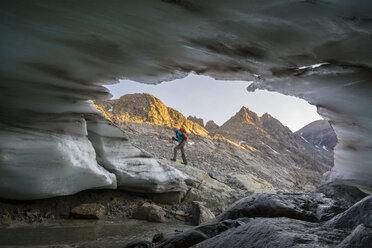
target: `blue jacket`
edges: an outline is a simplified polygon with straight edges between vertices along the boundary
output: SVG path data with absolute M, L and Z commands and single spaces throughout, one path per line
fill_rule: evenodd
M 180 143 L 185 140 L 183 139 L 185 138 L 184 135 L 181 131 L 177 131 L 176 136 L 178 144 L 179 143 Z

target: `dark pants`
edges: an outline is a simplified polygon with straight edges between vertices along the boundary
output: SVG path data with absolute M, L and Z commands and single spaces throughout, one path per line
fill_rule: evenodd
M 182 142 L 180 143 L 176 146 L 175 146 L 174 150 L 174 154 L 173 159 L 176 160 L 177 154 L 177 150 L 181 150 L 181 152 L 183 163 L 187 163 L 186 156 L 185 157 L 184 147 L 186 142 Z

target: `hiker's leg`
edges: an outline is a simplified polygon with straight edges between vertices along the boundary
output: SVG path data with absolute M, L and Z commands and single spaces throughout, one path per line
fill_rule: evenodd
M 187 160 L 185 155 L 184 146 L 185 145 L 184 142 L 180 148 L 183 161 L 184 164 L 187 164 Z
M 179 144 L 175 146 L 174 149 L 174 153 L 173 160 L 176 160 L 177 155 L 177 151 L 179 148 L 180 144 Z

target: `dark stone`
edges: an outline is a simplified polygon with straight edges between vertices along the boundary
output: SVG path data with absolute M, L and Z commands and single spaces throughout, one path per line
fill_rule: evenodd
M 332 199 L 336 201 L 336 205 L 340 208 L 341 212 L 346 210 L 359 201 L 368 196 L 369 195 L 359 190 L 357 187 L 348 185 L 336 184 L 326 184 L 328 185 L 323 185 L 316 190 L 317 193 L 322 193 L 327 197 Z
M 152 247 L 152 243 L 150 241 L 143 239 L 138 239 L 140 240 L 135 240 L 129 243 L 124 247 L 126 248 L 148 248 Z
M 358 225 L 363 224 L 368 227 L 372 227 L 372 196 L 369 196 L 355 204 L 346 211 L 338 215 L 331 219 L 332 220 L 327 221 L 325 225 L 334 227 L 339 228 L 348 228 L 353 229 L 357 227 Z
M 187 248 L 203 241 L 209 238 L 204 233 L 194 230 L 189 230 L 187 231 L 171 237 L 169 238 L 164 242 L 156 246 L 156 248 Z
M 236 219 L 244 217 L 285 217 L 314 222 L 328 220 L 337 214 L 334 201 L 319 193 L 303 194 L 275 193 L 263 193 L 261 194 L 254 194 L 248 197 L 242 199 L 233 204 L 227 211 L 226 211 L 215 218 L 219 221 L 230 219 Z
M 161 242 L 165 240 L 165 236 L 164 233 L 158 233 L 154 235 L 152 239 L 152 242 L 155 243 Z
M 207 247 L 220 248 L 240 248 L 249 247 L 262 248 L 273 247 L 277 248 L 298 247 L 306 248 L 323 247 L 333 247 L 338 244 L 348 235 L 348 231 L 324 227 L 318 223 L 313 223 L 285 218 L 255 218 L 257 219 L 252 219 L 247 223 L 236 228 L 232 228 L 216 236 L 195 245 L 194 248 L 203 248 Z
M 222 174 L 216 171 L 211 171 L 207 173 L 209 174 L 208 175 L 212 178 L 218 181 L 223 183 L 227 180 L 226 176 L 225 176 Z
M 251 219 L 247 218 L 241 218 L 237 220 L 225 220 L 220 222 L 214 221 L 206 223 L 195 228 L 195 230 L 202 232 L 210 238 L 215 236 L 223 232 L 232 228 L 236 228 L 237 227 L 245 224 L 249 222 Z
M 215 218 L 215 216 L 207 207 L 203 206 L 201 202 L 195 201 L 193 201 L 192 204 L 192 208 L 191 212 L 192 214 L 192 218 L 191 223 L 194 225 L 198 225 L 202 223 L 206 222 Z
M 372 228 L 369 228 L 361 224 L 347 237 L 335 248 L 343 248 L 370 247 L 372 246 Z

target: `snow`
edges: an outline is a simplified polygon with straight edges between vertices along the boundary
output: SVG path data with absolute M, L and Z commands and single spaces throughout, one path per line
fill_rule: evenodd
M 301 70 L 310 69 L 314 69 L 320 67 L 324 65 L 328 65 L 330 63 L 320 63 L 316 64 L 307 66 L 302 66 L 297 68 Z
M 276 154 L 280 154 L 280 153 L 276 151 L 268 145 L 261 141 L 262 144 L 266 146 L 270 149 Z
M 304 137 L 300 135 L 300 136 L 306 143 L 310 144 Z

